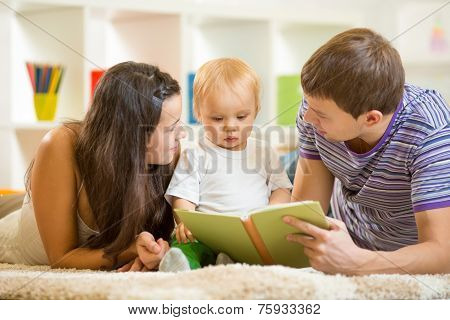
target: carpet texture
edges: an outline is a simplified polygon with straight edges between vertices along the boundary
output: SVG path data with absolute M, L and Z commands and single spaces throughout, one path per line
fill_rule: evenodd
M 124 273 L 66 269 L 50 269 L 44 266 L 34 267 L 20 265 L 0 264 L 0 299 L 7 299 L 450 299 L 450 275 L 377 275 L 352 277 L 327 275 L 308 269 L 296 269 L 279 266 L 250 266 L 240 264 L 213 266 L 188 272 L 176 273 L 149 272 L 145 273 Z

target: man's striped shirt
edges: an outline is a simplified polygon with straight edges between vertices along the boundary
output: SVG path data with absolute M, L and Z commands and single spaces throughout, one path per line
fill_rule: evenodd
M 329 142 L 315 130 L 312 125 L 303 120 L 308 106 L 304 100 L 300 108 L 297 119 L 300 143 L 300 156 L 304 158 L 322 160 L 325 165 L 336 178 L 331 202 L 332 214 L 335 218 L 344 221 L 353 239 L 358 246 L 369 249 L 390 251 L 417 243 L 418 235 L 414 214 L 422 211 L 450 207 L 450 110 L 443 98 L 438 92 L 406 84 L 403 98 L 396 110 L 384 135 L 373 149 L 363 154 L 358 154 L 350 150 L 344 142 Z

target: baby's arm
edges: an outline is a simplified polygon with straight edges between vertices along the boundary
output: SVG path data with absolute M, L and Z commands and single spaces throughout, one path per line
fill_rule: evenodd
M 269 204 L 287 203 L 291 202 L 290 201 L 291 196 L 290 189 L 284 188 L 279 188 L 273 191 L 272 191 L 271 195 L 269 199 Z
M 174 196 L 172 198 L 172 205 L 173 209 L 174 209 L 195 210 L 196 206 L 195 204 L 187 200 Z M 174 216 L 177 223 L 177 224 L 181 222 L 180 221 L 178 217 L 174 211 Z
M 174 171 L 172 178 L 165 195 L 166 199 L 171 205 L 173 209 L 195 210 L 196 205 L 199 201 L 200 193 L 199 187 L 200 183 L 200 174 L 199 172 L 203 164 L 199 159 L 203 159 L 196 153 L 200 152 L 194 147 L 190 148 L 187 148 L 181 153 L 180 158 Z M 180 220 L 174 212 L 174 217 L 177 223 L 176 232 L 176 238 L 179 243 L 184 243 L 195 240 L 189 230 L 185 228 L 183 223 L 180 223 Z
M 269 187 L 272 191 L 269 200 L 269 204 L 289 203 L 291 200 L 291 194 L 292 184 L 289 179 L 285 170 L 281 164 L 278 156 L 274 150 L 270 148 L 269 179 Z
M 179 243 L 186 243 L 189 241 L 187 240 L 193 241 L 195 240 L 191 232 L 187 229 L 174 212 L 174 214 L 175 220 L 177 224 L 176 229 L 176 238 Z M 173 196 L 172 205 L 173 209 L 195 210 L 196 206 L 195 204 L 187 200 Z

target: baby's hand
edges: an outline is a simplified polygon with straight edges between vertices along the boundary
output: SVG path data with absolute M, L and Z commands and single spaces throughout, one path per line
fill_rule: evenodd
M 178 223 L 176 227 L 176 238 L 178 243 L 186 243 L 189 241 L 193 242 L 196 240 L 195 239 L 192 234 L 184 225 L 184 223 Z
M 153 235 L 148 232 L 143 231 L 139 234 L 136 240 L 136 245 L 138 257 L 142 263 L 147 269 L 151 270 L 157 268 L 161 260 L 165 254 L 169 249 L 169 244 L 161 238 L 157 240 L 154 239 Z

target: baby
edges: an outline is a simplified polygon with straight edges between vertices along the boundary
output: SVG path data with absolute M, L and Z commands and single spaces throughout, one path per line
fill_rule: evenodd
M 292 185 L 285 172 L 281 167 L 275 152 L 260 141 L 250 138 L 254 121 L 260 109 L 260 86 L 258 77 L 253 69 L 242 60 L 233 58 L 222 58 L 207 62 L 197 72 L 194 83 L 194 114 L 203 127 L 204 133 L 196 143 L 182 152 L 165 197 L 173 207 L 204 212 L 213 212 L 232 215 L 242 215 L 252 210 L 272 204 L 289 202 Z M 194 269 L 210 264 L 216 263 L 216 256 L 209 248 L 194 239 L 190 231 L 175 217 L 177 222 L 176 233 L 177 241 L 173 241 L 170 249 L 161 262 L 160 271 L 176 271 Z M 219 254 L 217 260 L 226 259 L 227 255 Z

